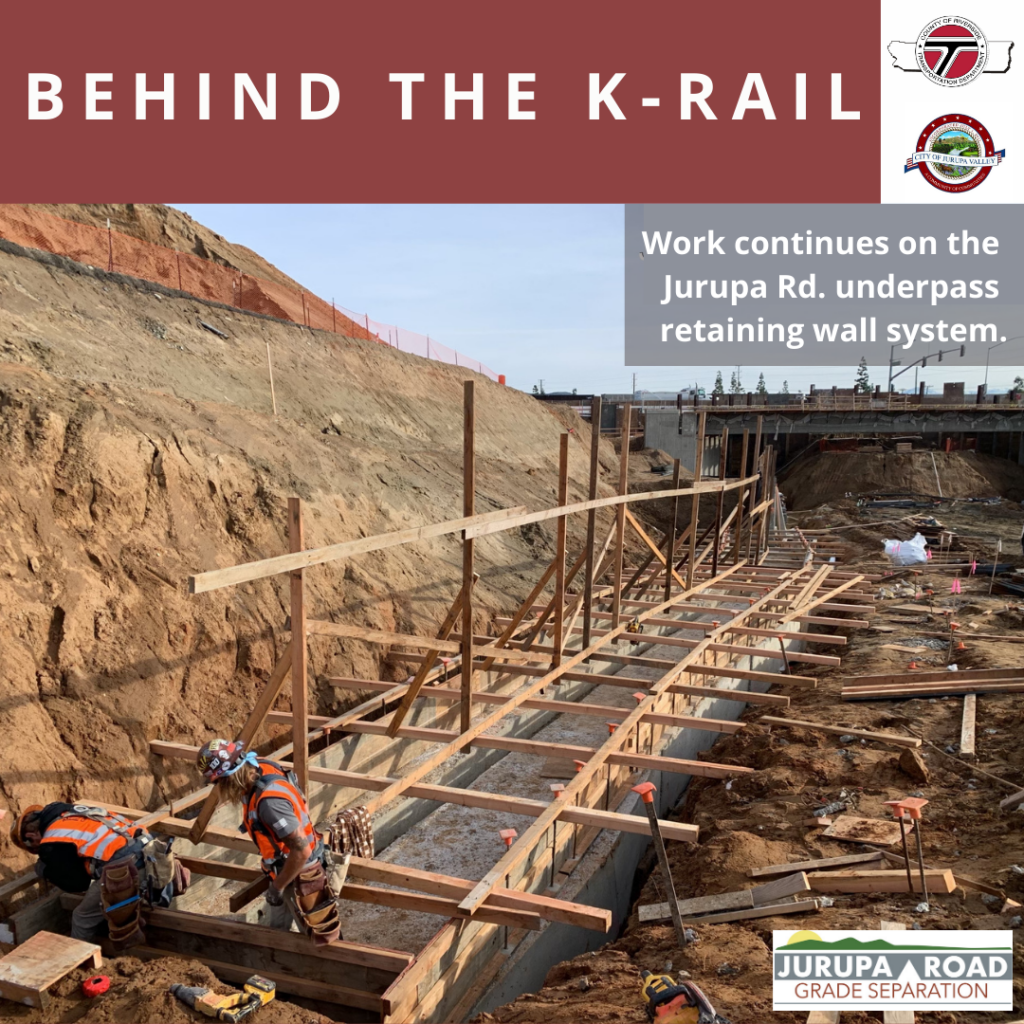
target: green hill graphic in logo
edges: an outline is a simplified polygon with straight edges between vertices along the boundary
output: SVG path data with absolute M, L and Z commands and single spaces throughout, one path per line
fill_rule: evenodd
M 784 946 L 778 948 L 775 952 L 826 951 L 946 951 L 964 952 L 965 947 L 961 946 L 946 947 L 920 943 L 893 943 L 883 939 L 864 941 L 852 937 L 828 942 L 823 940 L 815 931 L 803 930 L 794 933 Z M 973 952 L 975 948 L 979 951 L 1007 951 L 1012 947 L 1008 945 L 997 947 L 969 947 Z

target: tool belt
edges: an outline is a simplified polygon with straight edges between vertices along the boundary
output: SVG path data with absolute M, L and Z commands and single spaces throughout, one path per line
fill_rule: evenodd
M 157 840 L 152 840 L 143 847 L 142 853 L 146 879 L 147 902 L 154 907 L 169 907 L 173 898 L 181 895 L 188 889 L 190 882 L 190 871 L 180 863 L 171 849 L 173 837 L 164 842 Z
M 101 901 L 102 910 L 108 925 L 110 939 L 117 950 L 144 943 L 145 937 L 141 915 L 142 897 L 140 890 L 140 873 L 134 857 L 130 856 L 105 863 L 100 871 Z
M 334 892 L 323 860 L 316 860 L 306 866 L 286 892 L 285 897 L 298 921 L 316 945 L 325 945 L 341 938 L 341 923 L 337 904 L 338 894 Z

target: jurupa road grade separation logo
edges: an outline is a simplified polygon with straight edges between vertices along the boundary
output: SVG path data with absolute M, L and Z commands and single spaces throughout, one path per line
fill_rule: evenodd
M 926 181 L 941 191 L 958 194 L 967 192 L 979 186 L 987 177 L 993 168 L 999 165 L 1005 157 L 1005 149 L 996 151 L 990 132 L 976 119 L 960 114 L 948 114 L 933 121 L 921 131 L 914 153 L 905 161 L 904 174 L 918 169 Z
M 1013 45 L 1011 41 L 988 41 L 976 23 L 963 17 L 951 16 L 937 18 L 927 24 L 920 32 L 916 42 L 892 41 L 887 49 L 893 58 L 893 66 L 907 72 L 919 72 L 935 84 L 948 87 L 967 85 L 983 73 L 1004 73 L 1009 70 L 1011 61 L 1010 54 Z
M 774 931 L 773 972 L 773 1010 L 778 1011 L 839 1010 L 908 1010 L 993 1011 L 1013 1009 L 1012 930 L 895 932 L 891 931 L 802 931 Z

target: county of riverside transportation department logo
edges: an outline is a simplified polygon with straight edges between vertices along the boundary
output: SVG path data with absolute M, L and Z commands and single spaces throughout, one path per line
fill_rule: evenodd
M 1009 70 L 1012 41 L 988 41 L 976 23 L 963 17 L 946 16 L 934 19 L 923 28 L 914 43 L 893 40 L 888 47 L 895 66 L 903 71 L 920 72 L 930 81 L 940 86 L 953 87 L 967 85 L 983 73 L 1003 73 Z
M 1005 157 L 1005 149 L 996 151 L 989 132 L 981 122 L 961 114 L 948 114 L 931 122 L 920 134 L 914 154 L 905 161 L 904 173 L 918 169 L 929 184 L 942 191 L 955 194 L 964 193 L 978 187 Z

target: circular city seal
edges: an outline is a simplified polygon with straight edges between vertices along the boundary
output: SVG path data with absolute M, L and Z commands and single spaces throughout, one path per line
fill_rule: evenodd
M 982 74 L 988 61 L 989 52 L 986 38 L 975 23 L 962 17 L 940 17 L 928 23 L 919 35 L 915 47 L 915 55 L 919 69 L 930 81 L 943 86 L 954 87 L 966 85 Z
M 906 161 L 906 170 L 919 169 L 924 178 L 934 187 L 948 193 L 963 193 L 978 187 L 1005 156 L 1005 150 L 997 151 L 990 134 L 983 124 L 976 119 L 960 114 L 948 114 L 931 122 L 920 134 L 914 155 Z

